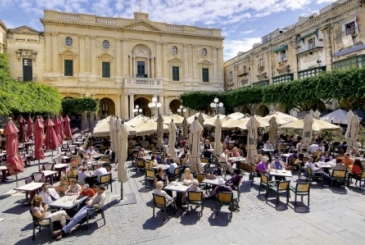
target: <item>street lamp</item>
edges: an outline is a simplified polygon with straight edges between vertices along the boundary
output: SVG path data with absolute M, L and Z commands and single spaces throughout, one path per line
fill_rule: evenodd
M 181 104 L 180 106 L 177 110 L 178 113 L 181 113 L 181 116 L 183 116 L 183 114 L 187 111 L 186 108 L 184 108 Z
M 157 98 L 155 97 L 153 97 L 152 100 L 153 101 L 149 103 L 148 106 L 151 110 L 154 109 L 154 110 L 159 112 L 159 107 L 160 109 L 162 105 L 160 104 L 162 103 L 157 102 Z
M 138 104 L 137 106 L 136 104 L 135 109 L 133 109 L 134 114 L 138 114 L 136 115 L 142 114 L 143 111 L 141 107 L 140 109 Z
M 218 101 L 220 100 L 216 97 L 210 105 L 210 107 L 214 110 L 215 114 L 218 114 L 219 110 L 219 108 L 221 108 L 225 105 L 221 102 Z

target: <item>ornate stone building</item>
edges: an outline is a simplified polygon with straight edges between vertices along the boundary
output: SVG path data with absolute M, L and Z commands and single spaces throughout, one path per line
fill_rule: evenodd
M 298 23 L 272 32 L 263 37 L 261 43 L 254 45 L 252 49 L 246 52 L 241 52 L 235 57 L 225 62 L 224 66 L 225 82 L 225 89 L 230 90 L 246 86 L 264 86 L 277 83 L 290 81 L 310 76 L 314 76 L 321 72 L 339 68 L 356 67 L 362 67 L 365 61 L 365 0 L 339 0 L 321 9 L 319 14 L 314 14 L 308 17 L 299 17 Z
M 44 26 L 44 33 L 25 26 L 7 30 L 2 24 L 4 32 L 0 31 L 0 43 L 6 43 L 12 75 L 20 81 L 36 81 L 57 87 L 63 97 L 73 97 L 90 96 L 100 99 L 101 109 L 97 113 L 99 117 L 107 115 L 114 115 L 124 118 L 131 118 L 135 115 L 133 110 L 137 104 L 143 110 L 143 114 L 148 115 L 154 113 L 148 106 L 154 96 L 161 104 L 160 113 L 175 112 L 181 103 L 178 97 L 184 92 L 197 90 L 218 91 L 223 91 L 223 38 L 219 29 L 209 29 L 192 26 L 176 25 L 150 21 L 147 13 L 134 13 L 134 19 L 110 18 L 84 14 L 76 14 L 45 10 L 44 17 L 41 21 Z M 5 36 L 6 31 L 7 42 L 2 40 Z

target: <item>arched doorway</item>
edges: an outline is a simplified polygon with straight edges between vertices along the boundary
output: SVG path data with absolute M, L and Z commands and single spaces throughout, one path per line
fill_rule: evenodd
M 265 105 L 262 104 L 258 106 L 257 111 L 257 115 L 264 117 L 265 116 L 269 114 L 269 108 Z
M 179 113 L 177 111 L 179 108 L 181 104 L 181 101 L 177 99 L 175 99 L 171 101 L 169 105 L 169 107 L 172 113 L 177 114 L 175 113 Z
M 239 112 L 243 113 L 244 114 L 251 114 L 251 112 L 249 108 L 245 105 L 244 105 L 240 107 L 238 111 Z
M 104 118 L 110 115 L 115 115 L 115 105 L 113 101 L 109 98 L 103 98 L 99 100 L 101 101 L 100 102 L 99 109 L 97 113 L 98 114 L 98 118 Z
M 138 104 L 139 109 L 142 109 L 142 113 L 140 114 L 147 116 L 147 117 L 151 117 L 151 110 L 148 106 L 148 105 L 150 102 L 149 100 L 143 97 L 139 97 L 141 98 L 138 98 L 134 101 L 135 109 Z M 137 114 L 136 112 L 135 117 Z

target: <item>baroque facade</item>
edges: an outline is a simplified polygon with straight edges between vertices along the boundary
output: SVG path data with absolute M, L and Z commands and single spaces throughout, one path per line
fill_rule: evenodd
M 321 9 L 319 14 L 314 14 L 308 17 L 300 17 L 297 23 L 282 29 L 278 29 L 262 37 L 261 43 L 253 45 L 252 49 L 246 52 L 241 52 L 235 57 L 225 62 L 224 66 L 225 84 L 225 90 L 231 90 L 246 86 L 264 86 L 277 83 L 290 81 L 316 75 L 320 72 L 351 67 L 362 67 L 365 61 L 365 0 L 339 0 Z
M 44 10 L 44 18 L 40 20 L 44 26 L 44 32 L 40 32 L 26 26 L 10 29 L 0 24 L 0 44 L 4 43 L 9 57 L 9 63 L 12 75 L 20 81 L 35 81 L 56 87 L 59 91 L 63 98 L 89 96 L 100 99 L 100 109 L 97 113 L 98 117 L 109 115 L 115 115 L 126 119 L 134 117 L 134 111 L 136 104 L 143 110 L 143 114 L 147 115 L 156 114 L 148 106 L 154 96 L 162 105 L 158 112 L 165 114 L 170 110 L 175 113 L 182 102 L 178 99 L 181 93 L 197 90 L 216 91 L 223 91 L 224 80 L 223 67 L 223 39 L 220 29 L 202 28 L 193 26 L 177 25 L 150 21 L 146 13 L 134 13 L 134 19 L 114 18 L 101 17 L 93 15 L 68 13 Z

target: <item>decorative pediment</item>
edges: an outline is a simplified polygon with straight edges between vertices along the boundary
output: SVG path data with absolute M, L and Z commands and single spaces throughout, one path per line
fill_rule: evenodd
M 35 61 L 37 53 L 37 52 L 34 51 L 30 49 L 19 49 L 15 51 L 17 55 L 17 57 L 18 59 L 23 58 L 29 58 L 33 60 L 34 61 Z
M 21 26 L 13 29 L 9 29 L 10 34 L 11 33 L 20 34 L 28 34 L 39 35 L 41 32 L 36 31 L 36 30 L 24 25 L 25 26 Z
M 139 45 L 135 47 L 132 52 L 134 56 L 145 57 L 150 57 L 151 53 L 149 49 L 145 46 L 143 45 Z
M 286 66 L 278 68 L 277 69 L 277 70 L 280 75 L 285 74 L 290 72 L 290 65 L 286 65 Z
M 177 58 L 174 58 L 167 61 L 170 63 L 182 63 L 184 62 L 180 59 L 176 57 Z
M 268 79 L 267 78 L 267 73 L 265 72 L 263 73 L 262 73 L 258 75 L 256 75 L 259 81 L 264 80 Z
M 68 50 L 59 54 L 64 58 L 68 58 L 75 59 L 75 58 L 77 55 L 77 54 L 72 52 Z
M 207 60 L 203 60 L 197 63 L 200 64 L 202 66 L 210 66 L 213 64 L 209 61 Z
M 161 32 L 161 30 L 155 26 L 148 22 L 143 20 L 139 21 L 129 25 L 123 27 L 122 29 L 132 30 L 141 31 L 148 31 L 157 32 Z

